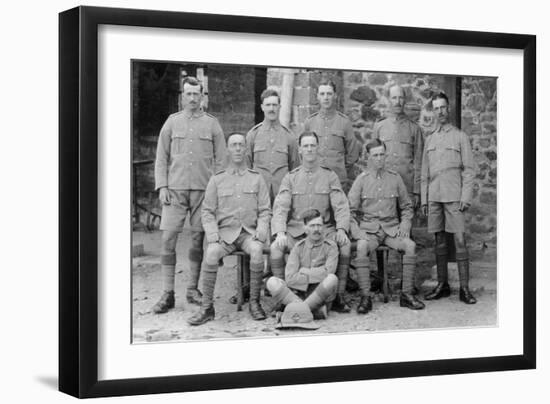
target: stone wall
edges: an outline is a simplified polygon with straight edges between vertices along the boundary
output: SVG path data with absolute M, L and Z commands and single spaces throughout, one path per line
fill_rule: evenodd
M 474 200 L 468 215 L 469 230 L 473 233 L 485 233 L 496 238 L 497 177 L 497 79 L 484 77 L 464 77 L 462 81 L 462 128 L 470 137 L 477 168 L 476 182 L 474 190 Z

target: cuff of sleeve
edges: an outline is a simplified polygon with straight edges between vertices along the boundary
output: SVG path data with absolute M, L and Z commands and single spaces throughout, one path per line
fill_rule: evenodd
M 207 241 L 207 242 L 211 243 L 218 242 L 219 240 L 219 235 L 216 233 L 211 233 L 206 235 Z
M 308 287 L 308 276 L 304 274 L 297 274 L 297 275 L 293 277 L 293 279 L 288 281 L 288 286 L 294 289 L 302 291 L 306 291 Z

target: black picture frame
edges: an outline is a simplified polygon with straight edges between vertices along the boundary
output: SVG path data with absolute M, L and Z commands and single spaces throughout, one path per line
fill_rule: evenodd
M 284 385 L 314 383 L 527 369 L 536 368 L 536 108 L 536 36 L 525 35 L 343 23 L 159 11 L 86 7 L 79 7 L 60 13 L 59 19 L 59 237 L 59 391 L 81 398 Z M 524 223 L 523 242 L 523 351 L 522 355 L 309 368 L 209 374 L 98 381 L 98 104 L 98 26 L 102 24 L 146 27 L 202 30 L 243 33 L 253 33 L 414 43 L 516 49 L 523 51 L 523 139 L 524 157 L 523 219 Z

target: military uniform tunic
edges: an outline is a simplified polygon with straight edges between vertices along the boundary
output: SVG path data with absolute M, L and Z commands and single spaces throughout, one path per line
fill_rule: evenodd
M 333 241 L 326 238 L 315 243 L 306 238 L 298 242 L 290 252 L 285 271 L 285 279 L 288 286 L 297 290 L 306 291 L 309 285 L 322 282 L 328 274 L 335 274 L 337 266 L 339 250 L 337 244 Z
M 404 114 L 399 114 L 391 116 L 376 123 L 373 130 L 373 137 L 379 139 L 385 143 L 386 147 L 386 168 L 390 169 L 400 174 L 407 189 L 409 195 L 420 194 L 420 181 L 423 146 L 423 135 L 420 126 L 413 122 Z
M 337 176 L 333 171 L 325 167 L 319 166 L 311 169 L 301 166 L 286 175 L 283 179 L 279 192 L 274 202 L 272 226 L 272 235 L 281 232 L 288 232 L 294 239 L 306 233 L 302 215 L 305 211 L 314 208 L 320 211 L 324 221 L 326 233 L 340 229 L 347 232 L 349 228 L 350 215 L 348 201 L 342 189 Z
M 380 176 L 373 170 L 367 170 L 357 177 L 348 195 L 352 216 L 355 222 L 352 226 L 352 237 L 358 240 L 362 229 L 368 233 L 375 233 L 381 228 L 389 237 L 395 237 L 400 228 L 405 231 L 409 231 L 411 227 L 411 221 L 413 217 L 413 208 L 405 185 L 400 175 L 392 170 L 382 170 Z
M 433 202 L 460 202 L 471 203 L 474 179 L 474 162 L 470 142 L 466 134 L 449 123 L 437 128 L 432 135 L 427 138 L 423 156 L 421 183 L 421 196 L 423 205 Z
M 230 244 L 234 242 L 244 230 L 262 242 L 266 240 L 271 213 L 269 196 L 265 182 L 260 174 L 253 170 L 246 168 L 239 170 L 231 167 L 218 173 L 211 178 L 206 189 L 202 210 L 202 221 L 208 242 L 214 242 L 220 240 Z
M 292 132 L 278 122 L 272 123 L 265 121 L 251 128 L 246 137 L 248 161 L 251 167 L 262 174 L 272 198 L 278 193 L 281 182 L 283 178 L 287 173 L 300 165 L 300 157 L 298 153 L 298 147 L 296 138 Z
M 225 139 L 221 128 L 216 118 L 202 111 L 193 114 L 184 109 L 183 111 L 170 115 L 161 129 L 158 142 L 155 166 L 155 175 L 156 189 L 164 187 L 175 190 L 204 190 L 210 177 L 217 171 L 223 167 L 225 162 Z
M 331 169 L 336 173 L 342 185 L 347 184 L 353 178 L 348 178 L 348 174 L 353 166 L 359 158 L 361 152 L 359 144 L 355 137 L 351 122 L 345 114 L 335 110 L 331 110 L 326 113 L 322 111 L 313 114 L 307 118 L 304 124 L 306 131 L 313 131 L 319 136 L 319 149 L 320 161 L 322 165 Z

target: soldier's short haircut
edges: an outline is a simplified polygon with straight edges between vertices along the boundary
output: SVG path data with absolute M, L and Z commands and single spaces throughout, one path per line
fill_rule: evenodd
M 321 214 L 319 210 L 315 209 L 310 209 L 306 211 L 302 215 L 304 223 L 305 224 L 307 225 L 310 221 L 319 217 L 321 217 Z
M 267 88 L 262 92 L 260 97 L 261 101 L 262 104 L 264 100 L 269 97 L 275 96 L 278 98 L 279 104 L 281 101 L 280 96 L 278 92 L 274 89 L 270 88 Z
M 302 133 L 301 133 L 298 140 L 298 145 L 301 146 L 301 142 L 302 138 L 307 137 L 314 137 L 316 140 L 318 146 L 319 142 L 319 138 L 317 134 L 313 131 L 307 131 Z
M 337 90 L 335 82 L 330 79 L 326 78 L 324 79 L 322 79 L 319 83 L 317 89 L 318 90 L 320 86 L 324 85 L 329 86 L 331 86 L 335 94 Z
M 245 134 L 244 134 L 240 132 L 232 132 L 227 136 L 226 141 L 226 145 L 228 145 L 229 141 L 230 138 L 235 135 L 239 135 L 243 136 L 246 145 L 246 138 Z
M 432 102 L 436 100 L 437 99 L 442 99 L 446 100 L 447 105 L 449 105 L 449 100 L 447 96 L 444 92 L 440 92 L 435 94 L 434 94 L 431 99 Z
M 377 138 L 372 140 L 366 145 L 366 150 L 370 155 L 370 151 L 373 147 L 374 148 L 382 146 L 384 147 L 384 150 L 386 150 L 386 146 L 384 142 Z
M 202 94 L 203 90 L 203 86 L 201 82 L 196 78 L 192 76 L 188 76 L 184 78 L 182 82 L 182 89 L 184 85 L 187 84 L 194 86 L 200 86 L 200 90 Z

